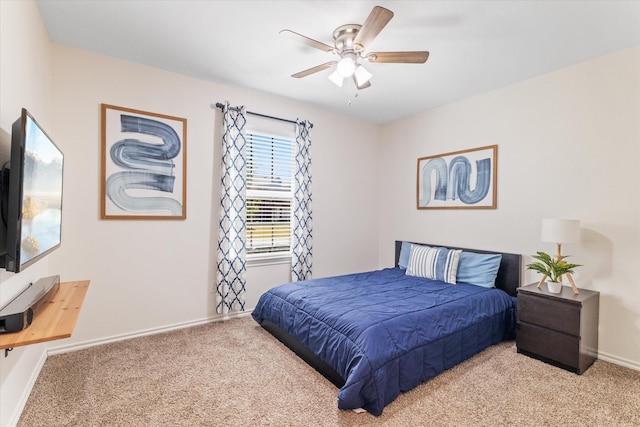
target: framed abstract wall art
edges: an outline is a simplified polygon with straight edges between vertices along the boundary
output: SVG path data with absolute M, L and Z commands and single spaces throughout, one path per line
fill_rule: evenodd
M 101 219 L 186 219 L 186 119 L 109 105 L 101 104 L 102 130 Z
M 419 158 L 417 162 L 417 209 L 495 209 L 497 205 L 497 145 L 488 146 Z

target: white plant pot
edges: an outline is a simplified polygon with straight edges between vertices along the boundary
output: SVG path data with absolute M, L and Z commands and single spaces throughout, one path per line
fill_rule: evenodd
M 548 282 L 550 281 L 546 282 L 548 290 L 551 293 L 558 294 L 562 292 L 563 283 L 559 282 Z

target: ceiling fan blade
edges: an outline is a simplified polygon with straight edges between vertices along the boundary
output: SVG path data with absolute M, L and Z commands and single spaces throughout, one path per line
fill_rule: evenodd
M 293 73 L 292 77 L 297 78 L 301 78 L 326 69 L 331 67 L 337 64 L 337 62 L 335 61 L 331 61 L 311 68 L 294 74 Z
M 334 47 L 328 45 L 287 29 L 285 29 L 280 31 L 280 34 L 298 42 L 305 44 L 314 48 L 322 50 L 330 53 L 334 53 Z
M 357 79 L 356 78 L 354 74 L 352 77 L 352 78 L 355 85 L 358 90 L 366 89 L 367 88 L 371 86 L 371 82 L 368 80 L 361 85 L 358 85 Z
M 380 32 L 388 23 L 394 15 L 390 10 L 379 6 L 375 6 L 358 32 L 354 40 L 354 45 L 356 49 L 362 51 Z
M 429 51 L 407 51 L 405 52 L 372 52 L 366 55 L 366 59 L 370 62 L 377 63 L 425 63 L 429 56 Z

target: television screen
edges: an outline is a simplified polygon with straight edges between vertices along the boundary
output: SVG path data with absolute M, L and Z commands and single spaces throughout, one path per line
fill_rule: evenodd
M 11 157 L 6 211 L 8 217 L 6 234 L 7 238 L 7 249 L 4 262 L 0 261 L 7 270 L 17 272 L 40 259 L 61 245 L 61 228 L 63 173 L 63 154 L 25 108 L 21 116 L 14 124 L 12 130 Z

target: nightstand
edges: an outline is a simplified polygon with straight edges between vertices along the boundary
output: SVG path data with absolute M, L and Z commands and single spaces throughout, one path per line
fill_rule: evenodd
M 581 375 L 597 358 L 599 310 L 599 292 L 580 289 L 576 296 L 570 286 L 564 286 L 561 294 L 551 294 L 544 283 L 539 290 L 536 283 L 518 288 L 517 303 L 517 319 L 516 342 L 518 352 L 576 373 Z

